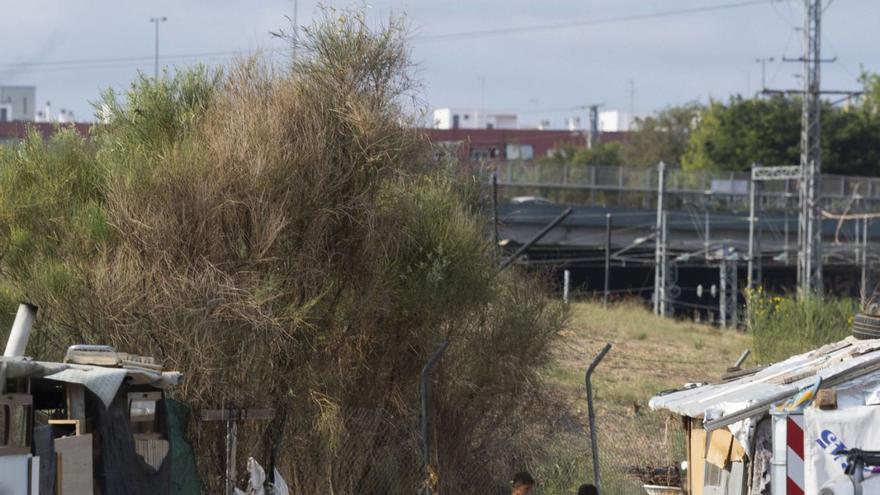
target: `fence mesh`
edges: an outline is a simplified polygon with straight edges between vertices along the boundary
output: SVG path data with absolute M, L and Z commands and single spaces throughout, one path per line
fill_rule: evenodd
M 476 425 L 456 420 L 456 416 L 446 411 L 430 424 L 430 460 L 427 469 L 423 461 L 423 445 L 418 414 L 396 417 L 384 410 L 366 409 L 343 412 L 327 424 L 320 439 L 288 437 L 284 440 L 300 447 L 300 451 L 278 462 L 292 493 L 332 493 L 336 495 L 404 494 L 461 495 L 510 494 L 509 480 L 515 472 L 527 470 L 538 481 L 532 492 L 536 495 L 575 494 L 582 483 L 594 483 L 591 443 L 585 400 L 579 399 L 580 404 L 539 405 L 541 416 L 529 418 L 489 418 Z M 598 452 L 603 495 L 642 495 L 644 485 L 681 486 L 680 464 L 685 458 L 685 440 L 680 421 L 666 413 L 648 411 L 644 406 L 623 407 L 598 400 L 596 406 Z M 244 461 L 252 455 L 267 468 L 268 460 L 260 458 L 258 444 L 243 442 L 239 448 L 239 471 L 236 484 L 243 487 L 247 482 Z M 264 425 L 242 423 L 242 440 L 252 431 L 254 438 L 266 432 Z M 217 460 L 223 462 L 222 446 L 223 430 L 216 424 Z M 222 479 L 203 479 L 217 493 L 222 493 Z M 222 465 L 216 471 L 222 473 Z
M 512 189 L 512 195 L 539 195 L 561 202 L 600 204 L 638 207 L 643 206 L 646 194 L 657 190 L 658 176 L 656 167 L 608 166 L 586 166 L 547 162 L 510 161 L 497 163 L 471 163 L 469 167 L 485 180 L 491 172 L 497 172 L 500 186 Z M 676 196 L 692 196 L 691 200 L 710 201 L 713 206 L 743 210 L 748 209 L 750 171 L 685 170 L 669 168 L 666 174 L 666 186 L 673 202 Z M 880 179 L 876 178 L 822 174 L 822 199 L 824 208 L 847 208 L 851 211 L 873 211 L 877 207 L 880 196 Z M 798 196 L 798 180 L 783 180 L 763 181 L 760 199 L 763 211 L 784 211 L 796 205 Z
M 682 478 L 679 466 L 685 458 L 685 437 L 679 422 L 668 414 L 652 412 L 641 412 L 627 416 L 617 412 L 607 411 L 598 415 L 596 423 L 602 495 L 644 495 L 643 485 L 654 485 L 680 487 Z M 542 494 L 574 494 L 582 483 L 597 483 L 594 479 L 590 435 L 586 424 L 578 424 L 557 430 L 548 440 L 552 445 L 548 457 L 536 460 L 531 467 L 539 483 L 534 492 Z

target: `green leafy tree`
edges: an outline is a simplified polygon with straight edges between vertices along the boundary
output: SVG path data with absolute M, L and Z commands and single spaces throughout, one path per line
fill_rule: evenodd
M 715 100 L 701 114 L 698 125 L 692 134 L 682 161 L 685 169 L 706 169 L 747 170 L 753 162 L 768 165 L 797 164 L 800 158 L 801 99 L 779 96 L 763 99 L 747 99 L 737 95 L 725 103 Z M 880 175 L 880 114 L 877 110 L 880 99 L 880 79 L 875 75 L 866 75 L 861 78 L 867 95 L 861 101 L 841 107 L 824 100 L 822 104 L 822 168 L 825 173 L 856 175 Z
M 629 134 L 620 147 L 621 160 L 625 165 L 646 166 L 653 166 L 662 161 L 671 166 L 677 166 L 681 164 L 681 158 L 690 140 L 691 135 L 698 120 L 702 107 L 696 103 L 689 103 L 684 105 L 670 107 L 653 116 L 637 119 L 635 125 L 635 131 Z
M 653 166 L 662 161 L 673 166 L 678 166 L 689 141 L 691 133 L 698 119 L 701 107 L 696 102 L 685 105 L 667 108 L 656 115 L 638 119 L 635 124 L 635 130 L 628 134 L 623 142 L 600 142 L 591 149 L 576 148 L 571 146 L 560 148 L 548 161 L 558 163 L 568 163 L 574 165 L 618 165 Z
M 562 147 L 554 151 L 553 155 L 544 159 L 544 163 L 567 163 L 571 165 L 581 165 L 585 166 L 602 165 L 622 165 L 621 152 L 622 145 L 619 143 L 603 143 L 601 142 L 589 149 L 572 146 L 568 146 Z
M 770 165 L 797 164 L 799 154 L 800 116 L 800 101 L 779 96 L 766 99 L 747 99 L 736 95 L 727 104 L 714 100 L 701 114 L 682 159 L 682 166 L 686 169 L 706 169 L 747 170 L 754 161 Z

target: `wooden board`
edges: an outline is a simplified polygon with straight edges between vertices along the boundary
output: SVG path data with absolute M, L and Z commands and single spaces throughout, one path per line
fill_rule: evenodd
M 73 429 L 73 433 L 78 436 L 85 432 L 82 431 L 82 423 L 80 420 L 72 419 L 52 419 L 48 420 L 48 425 L 63 426 L 69 427 Z M 66 434 L 69 432 L 65 429 L 61 428 L 61 434 Z M 56 432 L 60 431 L 56 428 Z
M 275 413 L 275 409 L 228 409 L 218 410 L 203 410 L 201 416 L 201 421 L 254 420 L 269 420 L 273 419 Z
M 86 434 L 77 436 L 59 438 L 55 439 L 55 451 L 59 454 L 58 463 L 59 474 L 57 481 L 59 495 L 93 495 L 92 435 Z

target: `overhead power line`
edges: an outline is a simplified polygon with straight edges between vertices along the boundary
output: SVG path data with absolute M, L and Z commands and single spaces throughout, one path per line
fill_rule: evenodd
M 651 13 L 620 16 L 511 27 L 416 36 L 411 39 L 416 42 L 427 42 L 499 36 L 521 33 L 620 23 L 678 16 L 719 11 L 772 3 L 780 0 L 749 0 L 701 7 L 663 11 Z M 135 63 L 147 63 L 154 59 L 153 55 L 135 56 L 26 62 L 0 63 L 0 72 L 32 72 L 48 70 L 87 69 L 100 69 L 121 66 L 129 66 Z M 215 59 L 249 55 L 262 51 L 277 52 L 288 48 L 273 48 L 265 50 L 239 51 L 223 51 L 168 55 L 163 56 L 164 61 L 179 62 L 209 58 Z
M 775 0 L 750 0 L 744 1 L 693 8 L 664 11 L 645 14 L 637 14 L 594 19 L 585 19 L 553 23 L 520 26 L 516 27 L 500 28 L 418 36 L 413 38 L 417 41 L 428 41 L 452 39 L 469 39 L 481 37 L 500 36 L 505 35 L 588 26 L 609 24 L 652 19 L 733 9 L 763 4 L 767 5 Z
M 37 67 L 46 67 L 67 66 L 90 65 L 122 63 L 143 62 L 153 61 L 155 55 L 146 55 L 144 56 L 131 56 L 102 58 L 28 62 L 0 63 L 0 69 L 13 69 Z M 163 60 L 228 57 L 247 55 L 258 53 L 262 51 L 269 52 L 281 50 L 283 48 L 273 48 L 264 50 L 203 52 L 197 53 L 164 55 Z

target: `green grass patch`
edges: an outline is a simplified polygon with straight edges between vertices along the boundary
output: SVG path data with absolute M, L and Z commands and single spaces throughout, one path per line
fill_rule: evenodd
M 788 296 L 770 296 L 760 289 L 746 292 L 747 306 L 747 330 L 751 335 L 756 359 L 763 362 L 774 362 L 845 338 L 851 334 L 852 318 L 859 308 L 856 300 L 848 298 L 823 298 L 811 295 L 802 297 Z

